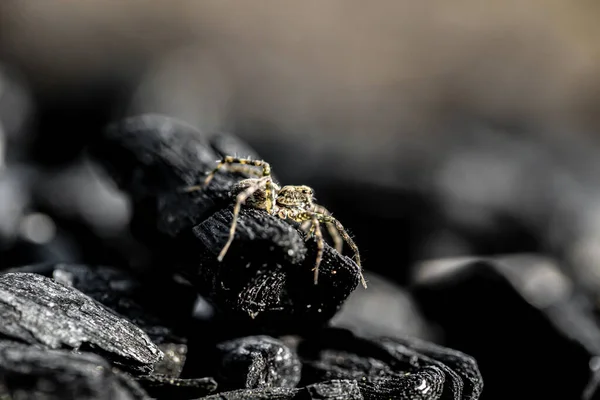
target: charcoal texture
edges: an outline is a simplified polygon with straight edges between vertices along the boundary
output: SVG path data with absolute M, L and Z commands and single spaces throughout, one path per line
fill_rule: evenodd
M 403 339 L 380 337 L 358 337 L 345 329 L 330 328 L 318 333 L 319 335 L 300 344 L 298 351 L 303 363 L 302 384 L 306 384 L 335 379 L 356 379 L 364 397 L 368 399 L 383 399 L 391 397 L 408 398 L 468 400 L 478 399 L 483 389 L 483 380 L 476 361 L 467 354 L 413 339 Z
M 148 394 L 154 398 L 179 400 L 188 399 L 196 399 L 216 391 L 218 386 L 213 378 L 179 379 L 168 376 L 157 374 L 137 377 L 137 382 L 145 389 Z
M 129 377 L 117 370 L 113 370 L 108 362 L 97 355 L 88 353 L 79 353 L 62 350 L 49 350 L 8 341 L 0 341 L 0 396 L 16 400 L 34 399 L 55 400 L 144 400 L 151 399 L 138 384 Z
M 186 193 L 182 190 L 187 186 L 200 183 L 205 175 L 216 166 L 217 160 L 226 155 L 259 157 L 244 144 L 232 136 L 221 134 L 208 135 L 176 120 L 159 115 L 143 115 L 125 119 L 110 126 L 104 136 L 90 145 L 89 154 L 106 169 L 120 188 L 133 200 L 132 229 L 138 239 L 155 253 L 155 273 L 165 273 L 165 264 L 175 270 L 195 285 L 199 292 L 223 314 L 271 332 L 291 332 L 326 323 L 338 310 L 348 296 L 359 284 L 358 268 L 350 258 L 339 254 L 326 245 L 318 286 L 314 284 L 312 270 L 316 257 L 315 240 L 305 241 L 297 226 L 269 215 L 264 211 L 245 209 L 240 218 L 240 225 L 231 249 L 221 263 L 216 258 L 227 238 L 232 217 L 229 190 L 239 179 L 249 177 L 237 172 L 219 172 L 205 190 Z
M 224 342 L 217 345 L 217 357 L 220 361 L 217 373 L 220 387 L 233 389 L 246 388 L 250 389 L 276 387 L 285 388 L 294 388 L 300 380 L 301 365 L 297 356 L 281 342 L 268 336 L 257 336 L 255 337 L 247 337 Z
M 299 389 L 272 388 L 268 389 L 248 390 L 239 390 L 221 393 L 202 398 L 201 400 L 361 400 L 365 399 L 360 392 L 358 386 L 355 381 L 349 380 L 333 380 L 312 385 Z
M 79 264 L 55 263 L 42 263 L 10 269 L 5 272 L 32 272 L 51 278 L 64 285 L 73 287 L 109 308 L 119 315 L 124 317 L 146 332 L 153 342 L 157 344 L 185 344 L 187 340 L 183 332 L 192 312 L 194 301 L 197 296 L 191 288 L 170 280 L 162 279 L 158 281 L 135 275 L 124 270 L 106 266 L 91 266 Z
M 581 398 L 591 378 L 590 363 L 600 352 L 600 328 L 592 304 L 560 270 L 554 261 L 545 257 L 526 255 L 503 257 L 440 260 L 418 266 L 413 292 L 427 318 L 443 328 L 446 345 L 469 354 L 476 358 L 486 382 L 486 398 L 497 399 L 516 397 L 515 388 L 519 387 L 518 396 L 524 398 Z M 478 313 L 472 304 L 475 298 L 484 312 Z M 511 386 L 506 384 L 505 371 L 510 371 Z
M 58 349 L 64 347 L 75 349 L 88 348 L 100 353 L 124 369 L 139 373 L 152 371 L 154 363 L 162 359 L 163 354 L 142 330 L 124 319 L 120 318 L 96 301 L 74 289 L 55 282 L 51 279 L 32 273 L 8 273 L 0 276 L 0 334 L 6 337 L 16 339 L 27 343 L 43 345 L 52 349 Z

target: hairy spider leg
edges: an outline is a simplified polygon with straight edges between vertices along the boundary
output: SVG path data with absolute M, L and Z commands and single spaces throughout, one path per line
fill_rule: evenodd
M 359 252 L 358 248 L 352 239 L 348 234 L 342 224 L 333 217 L 329 215 L 326 215 L 314 212 L 304 212 L 298 216 L 298 219 L 302 221 L 308 220 L 312 220 L 313 216 L 317 219 L 319 223 L 332 223 L 336 228 L 339 233 L 348 244 L 354 253 L 354 258 L 359 268 L 359 272 L 361 281 L 363 287 L 367 288 L 366 282 L 362 273 L 362 269 Z M 318 269 L 318 266 L 314 267 Z
M 343 246 L 343 240 L 337 229 L 335 227 L 333 223 L 327 223 L 325 224 L 329 234 L 333 241 L 334 247 L 338 253 L 342 254 Z M 328 216 L 331 216 L 331 213 L 324 207 L 320 205 L 314 204 L 314 212 Z
M 271 181 L 271 176 L 266 176 L 257 180 L 255 185 L 248 188 L 236 196 L 236 202 L 233 213 L 233 218 L 232 223 L 230 229 L 229 236 L 228 240 L 218 256 L 218 260 L 222 261 L 232 242 L 234 238 L 237 222 L 238 216 L 241 209 L 241 205 L 253 194 L 263 186 L 266 186 L 267 182 Z
M 314 273 L 314 284 L 317 285 L 318 281 L 319 267 L 321 263 L 324 250 L 324 241 L 317 216 L 314 213 L 311 219 L 312 223 L 311 231 L 314 231 L 316 239 L 317 247 L 317 253 L 315 265 L 313 269 Z
M 261 160 L 255 160 L 225 156 L 218 164 L 207 176 L 203 184 L 187 188 L 187 192 L 198 190 L 208 185 L 215 175 L 221 168 L 225 167 L 229 169 L 233 169 L 239 172 L 247 173 L 250 175 L 266 177 L 271 177 L 271 168 L 269 163 Z M 271 180 L 269 180 L 266 185 L 265 189 L 268 200 L 267 203 L 267 212 L 270 214 L 274 214 L 274 206 L 276 199 L 276 195 Z M 257 167 L 262 168 L 262 174 L 259 172 L 252 169 L 251 167 Z M 247 168 L 234 167 L 234 164 L 239 164 L 242 166 L 247 166 Z

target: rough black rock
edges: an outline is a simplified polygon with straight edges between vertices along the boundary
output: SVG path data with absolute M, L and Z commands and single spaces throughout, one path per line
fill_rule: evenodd
M 142 376 L 136 378 L 137 382 L 145 389 L 148 394 L 154 398 L 179 400 L 188 399 L 196 399 L 202 396 L 205 396 L 216 391 L 218 386 L 214 379 L 210 378 L 180 379 L 158 374 Z
M 260 325 L 261 329 L 282 332 L 308 328 L 325 323 L 337 312 L 346 298 L 359 285 L 358 268 L 350 258 L 341 255 L 326 245 L 318 286 L 314 284 L 311 270 L 316 258 L 316 246 L 313 239 L 305 243 L 297 225 L 288 223 L 257 210 L 246 210 L 242 213 L 235 240 L 223 262 L 218 262 L 216 257 L 228 235 L 232 203 L 228 190 L 240 179 L 248 177 L 238 172 L 218 173 L 209 186 L 203 190 L 187 193 L 181 190 L 187 186 L 200 183 L 205 174 L 216 166 L 216 161 L 226 155 L 258 157 L 247 146 L 232 136 L 223 134 L 207 135 L 179 121 L 159 115 L 143 115 L 126 119 L 110 126 L 103 137 L 91 144 L 89 153 L 113 178 L 116 183 L 133 201 L 132 232 L 157 255 L 153 259 L 159 261 L 154 273 L 172 273 L 174 269 L 195 285 L 201 295 L 205 296 L 219 311 L 246 323 Z
M 361 394 L 356 381 L 351 380 L 333 380 L 307 386 L 299 389 L 279 388 L 273 388 L 253 390 L 245 389 L 221 393 L 205 397 L 198 400 L 362 400 L 366 398 Z
M 600 352 L 600 326 L 589 301 L 577 288 L 552 259 L 533 255 L 513 255 L 504 257 L 436 260 L 418 265 L 412 290 L 425 316 L 443 329 L 445 345 L 468 353 L 477 359 L 486 382 L 486 399 L 527 398 L 581 398 L 590 378 L 590 363 Z
M 24 399 L 65 400 L 143 400 L 150 399 L 141 387 L 128 376 L 115 369 L 100 356 L 89 353 L 80 353 L 63 350 L 50 350 L 9 341 L 0 341 L 0 397 L 18 400 Z
M 301 365 L 297 355 L 279 340 L 266 336 L 254 336 L 241 338 L 220 343 L 216 347 L 217 358 L 216 377 L 221 388 L 230 389 L 239 389 L 246 388 L 251 389 L 275 387 L 286 388 L 294 388 L 300 380 Z
M 404 339 L 380 337 L 359 337 L 344 329 L 329 328 L 315 334 L 315 338 L 307 339 L 299 344 L 298 353 L 303 362 L 302 380 L 299 384 L 304 385 L 335 379 L 356 379 L 365 399 L 409 398 L 430 399 L 474 400 L 480 397 L 483 387 L 483 381 L 476 360 L 464 353 L 415 339 Z
M 117 316 L 106 307 L 73 288 L 63 285 L 41 275 L 32 273 L 8 273 L 0 276 L 0 335 L 32 344 L 38 344 L 53 349 L 66 348 L 91 350 L 99 353 L 123 369 L 136 373 L 152 372 L 154 364 L 164 357 L 159 349 L 142 330 L 123 318 Z
M 85 294 L 109 308 L 119 315 L 124 317 L 146 332 L 154 344 L 185 344 L 187 340 L 184 330 L 191 317 L 194 303 L 197 296 L 192 288 L 174 281 L 162 279 L 158 281 L 109 266 L 91 266 L 80 264 L 54 263 L 42 263 L 10 269 L 4 272 L 29 272 L 43 275 L 65 285 L 70 286 Z

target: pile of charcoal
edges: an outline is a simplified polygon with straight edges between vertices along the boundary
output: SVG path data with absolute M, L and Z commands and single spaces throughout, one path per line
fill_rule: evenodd
M 0 271 L 0 394 L 13 399 L 351 399 L 480 399 L 484 381 L 475 357 L 422 338 L 434 330 L 423 321 L 405 292 L 372 273 L 365 272 L 368 288 L 362 288 L 360 270 L 350 256 L 335 250 L 328 242 L 324 246 L 317 285 L 312 271 L 319 248 L 314 236 L 305 236 L 299 225 L 252 207 L 241 207 L 234 240 L 222 262 L 217 259 L 229 236 L 235 206 L 229 191 L 236 182 L 248 177 L 243 170 L 221 170 L 203 190 L 188 191 L 184 188 L 199 184 L 224 156 L 244 156 L 260 160 L 260 156 L 234 136 L 218 133 L 208 135 L 177 120 L 159 115 L 140 115 L 113 123 L 86 148 L 86 158 L 97 164 L 131 203 L 131 235 L 150 252 L 138 266 L 109 255 L 103 265 L 84 265 L 49 256 L 45 262 L 22 263 Z M 428 301 L 446 303 L 432 308 L 442 313 L 449 305 L 444 287 L 429 295 L 432 278 L 415 291 L 427 311 Z M 431 275 L 432 266 L 425 266 L 424 275 Z M 505 383 L 510 386 L 510 370 Z

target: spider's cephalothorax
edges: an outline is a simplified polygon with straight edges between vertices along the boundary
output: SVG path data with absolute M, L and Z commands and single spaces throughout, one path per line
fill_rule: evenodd
M 228 240 L 217 258 L 222 261 L 234 238 L 239 213 L 242 205 L 267 211 L 269 214 L 301 223 L 301 227 L 307 234 L 307 238 L 315 236 L 317 245 L 317 256 L 314 270 L 314 277 L 315 285 L 318 281 L 318 273 L 324 249 L 324 240 L 319 224 L 326 224 L 328 231 L 334 242 L 335 249 L 341 253 L 344 239 L 354 252 L 354 258 L 357 264 L 361 269 L 360 255 L 357 247 L 344 228 L 325 208 L 314 203 L 313 191 L 310 187 L 302 185 L 296 186 L 289 185 L 281 187 L 274 182 L 271 176 L 271 169 L 269 164 L 261 160 L 240 159 L 228 156 L 219 161 L 216 168 L 207 175 L 203 185 L 194 186 L 186 188 L 188 192 L 198 190 L 207 185 L 219 169 L 226 167 L 255 176 L 236 183 L 231 190 L 231 196 L 236 199 L 233 219 Z M 359 270 L 361 282 L 365 288 L 367 287 L 361 270 Z M 234 164 L 239 164 L 238 168 L 231 168 Z

